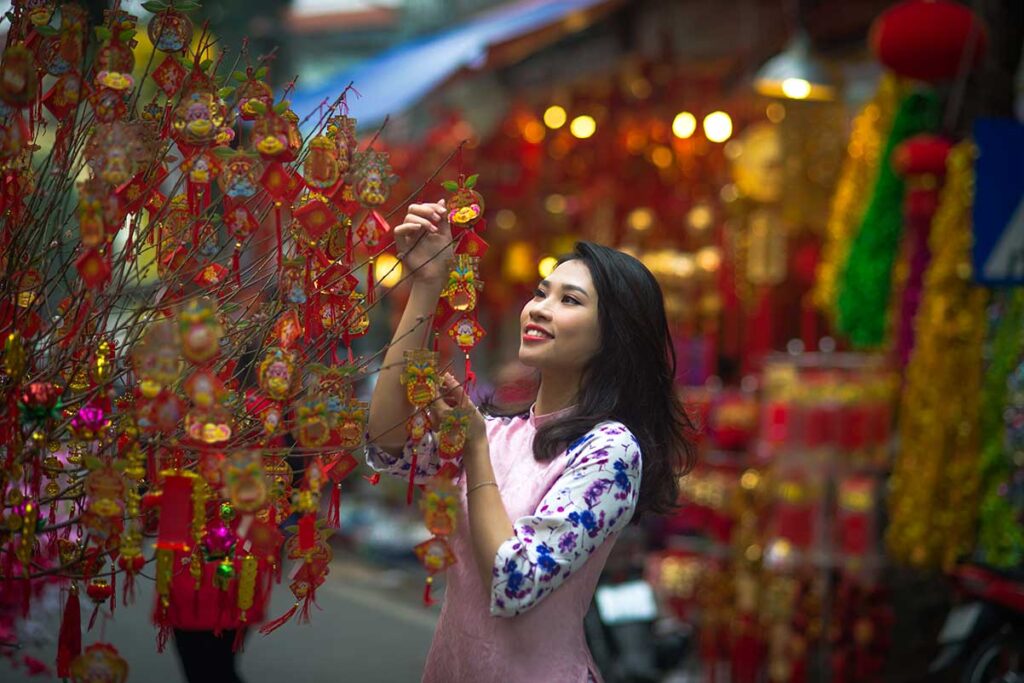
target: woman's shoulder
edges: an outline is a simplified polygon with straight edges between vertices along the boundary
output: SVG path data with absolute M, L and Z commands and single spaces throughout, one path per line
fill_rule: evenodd
M 599 449 L 624 451 L 629 450 L 635 450 L 639 455 L 639 443 L 632 431 L 624 424 L 615 420 L 606 420 L 596 424 L 587 432 L 579 437 L 567 447 L 566 452 L 570 459 L 581 453 L 594 451 Z

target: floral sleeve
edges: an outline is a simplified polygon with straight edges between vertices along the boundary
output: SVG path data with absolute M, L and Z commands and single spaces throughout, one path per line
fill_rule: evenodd
M 407 479 L 415 458 L 416 468 L 414 482 L 419 485 L 427 482 L 440 468 L 440 461 L 436 439 L 434 434 L 428 431 L 419 442 L 407 442 L 403 448 L 401 455 L 393 455 L 369 441 L 366 445 L 366 460 L 368 465 L 376 471 Z
M 494 561 L 490 611 L 492 615 L 510 617 L 530 609 L 560 585 L 590 557 L 606 540 L 629 522 L 636 507 L 641 477 L 641 453 L 635 437 L 622 424 L 609 422 L 598 426 L 569 448 L 569 461 L 564 472 L 541 501 L 534 515 L 520 518 L 513 525 L 515 535 L 500 546 Z

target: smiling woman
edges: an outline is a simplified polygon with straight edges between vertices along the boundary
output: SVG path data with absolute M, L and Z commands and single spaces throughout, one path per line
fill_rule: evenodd
M 445 601 L 426 666 L 423 681 L 586 682 L 600 679 L 585 642 L 582 620 L 607 557 L 621 529 L 642 513 L 672 510 L 678 495 L 678 476 L 693 465 L 692 426 L 674 391 L 675 362 L 661 292 L 651 273 L 635 258 L 596 244 L 581 242 L 546 275 L 521 311 L 520 362 L 539 371 L 541 379 L 536 400 L 529 409 L 505 411 L 489 405 L 477 412 L 453 376 L 444 377 L 445 399 L 433 403 L 439 424 L 458 405 L 471 416 L 458 479 L 463 504 L 451 543 L 459 561 L 449 569 Z M 441 462 L 434 436 L 429 431 L 419 442 L 404 444 L 403 424 L 410 416 L 398 375 L 404 352 L 414 348 L 415 330 L 435 312 L 451 253 L 451 233 L 443 203 L 411 205 L 403 223 L 394 229 L 396 244 L 414 285 L 382 368 L 370 408 L 368 461 L 375 469 L 423 483 L 440 471 Z

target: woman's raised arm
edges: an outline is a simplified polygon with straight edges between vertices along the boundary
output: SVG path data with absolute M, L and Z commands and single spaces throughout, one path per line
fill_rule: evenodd
M 387 349 L 373 393 L 369 410 L 368 429 L 369 438 L 378 448 L 394 453 L 400 453 L 406 439 L 405 422 L 412 414 L 412 409 L 405 397 L 405 390 L 400 380 L 404 364 L 404 351 L 422 347 L 447 277 L 449 262 L 453 254 L 451 229 L 446 218 L 446 208 L 442 199 L 439 203 L 411 204 L 403 222 L 394 228 L 396 249 L 412 286 L 409 298 L 391 343 Z

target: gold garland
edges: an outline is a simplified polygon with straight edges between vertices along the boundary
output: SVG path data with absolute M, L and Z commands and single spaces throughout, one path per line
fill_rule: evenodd
M 971 229 L 970 214 L 973 196 L 973 145 L 968 141 L 955 146 L 947 162 L 947 178 L 933 222 L 929 243 L 933 258 L 926 273 L 921 304 L 916 317 L 916 344 L 908 365 L 900 412 L 900 449 L 891 480 L 889 504 L 891 522 L 886 536 L 889 549 L 895 559 L 921 567 L 952 567 L 957 558 L 971 550 L 979 498 L 979 402 L 982 373 L 982 347 L 985 336 L 987 291 L 971 283 Z
M 879 159 L 895 113 L 904 90 L 896 76 L 885 74 L 874 96 L 853 120 L 846 156 L 832 201 L 829 218 L 826 225 L 821 260 L 817 269 L 816 283 L 812 295 L 813 304 L 831 319 L 835 319 L 835 309 L 838 292 L 837 283 L 841 276 L 853 240 L 867 204 L 878 170 Z

